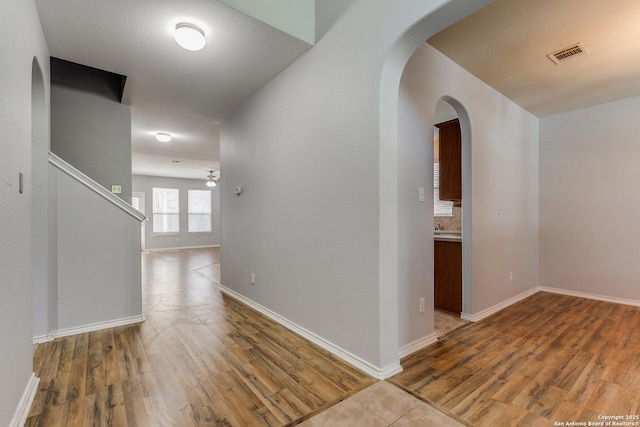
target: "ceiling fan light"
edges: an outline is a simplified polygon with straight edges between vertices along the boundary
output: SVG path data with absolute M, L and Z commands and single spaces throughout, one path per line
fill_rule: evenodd
M 211 170 L 208 176 L 207 175 L 208 181 L 206 182 L 206 186 L 211 188 L 216 187 L 217 184 L 215 176 L 213 174 L 213 170 Z
M 174 38 L 179 45 L 186 50 L 195 51 L 201 50 L 206 45 L 206 39 L 203 30 L 193 24 L 187 23 L 180 23 L 175 26 Z
M 167 142 L 171 141 L 172 137 L 170 133 L 166 132 L 157 132 L 155 136 L 158 141 L 163 142 Z

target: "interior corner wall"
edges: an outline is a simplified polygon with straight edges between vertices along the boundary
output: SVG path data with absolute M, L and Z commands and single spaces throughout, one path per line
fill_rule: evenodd
M 472 211 L 472 224 L 462 224 L 472 230 L 472 315 L 538 286 L 538 119 L 463 69 L 429 45 L 424 42 L 407 64 L 401 82 L 399 129 L 400 211 L 400 313 L 406 313 L 399 328 L 407 334 L 399 338 L 402 346 L 430 333 L 432 309 L 425 317 L 416 310 L 418 297 L 426 296 L 433 299 L 433 207 L 431 198 L 425 203 L 417 203 L 417 187 L 433 188 L 433 129 L 437 101 L 444 96 L 449 96 L 464 106 L 470 118 Z M 513 281 L 509 281 L 509 271 L 513 271 Z M 463 170 L 463 177 L 470 172 Z
M 640 96 L 625 99 L 542 118 L 540 122 L 540 285 L 555 288 L 615 298 L 639 301 L 638 282 L 640 271 L 637 255 L 640 250 L 640 227 L 637 220 L 640 215 L 640 198 L 636 197 L 640 177 L 638 136 L 640 132 Z
M 354 0 L 315 0 L 315 40 L 316 42 L 324 36 L 345 11 L 348 8 L 356 1 Z
M 221 161 L 224 177 L 221 190 L 222 224 L 222 284 L 294 323 L 382 372 L 392 365 L 399 368 L 397 345 L 396 277 L 381 279 L 381 245 L 388 244 L 381 234 L 381 221 L 387 221 L 381 201 L 381 150 L 383 131 L 395 136 L 396 129 L 381 127 L 381 83 L 385 73 L 398 73 L 394 89 L 396 98 L 400 71 L 396 64 L 384 71 L 387 59 L 399 39 L 420 20 L 421 39 L 453 22 L 481 5 L 471 6 L 463 1 L 424 2 L 411 0 L 375 2 L 358 0 L 349 7 L 316 45 L 250 98 L 221 124 Z M 392 219 L 386 223 L 391 235 L 395 233 Z M 236 186 L 244 188 L 240 197 L 233 194 Z M 252 272 L 256 278 L 256 285 L 249 283 Z
M 197 180 L 150 176 L 134 175 L 132 178 L 133 192 L 140 192 L 145 194 L 145 214 L 150 220 L 145 222 L 145 250 L 152 249 L 161 249 L 220 246 L 220 185 L 212 188 L 206 187 L 204 180 Z M 165 236 L 153 234 L 152 209 L 153 204 L 152 191 L 153 187 L 178 189 L 180 200 L 179 204 L 180 212 L 180 231 L 177 235 Z M 211 225 L 212 223 L 212 233 L 188 233 L 188 193 L 189 189 L 204 190 L 211 190 L 212 212 Z
M 49 85 L 48 51 L 34 2 L 21 0 L 2 1 L 2 12 L 0 16 L 0 57 L 2 61 L 0 72 L 0 168 L 0 235 L 2 239 L 0 246 L 0 377 L 0 425 L 10 425 L 20 402 L 21 397 L 27 388 L 33 369 L 32 363 L 33 345 L 31 262 L 31 199 L 33 182 L 31 165 L 32 106 L 32 65 L 35 56 L 41 67 L 46 99 Z M 24 193 L 19 192 L 19 173 L 23 173 L 25 180 Z M 45 103 L 44 117 L 49 115 L 48 102 Z M 46 139 L 49 133 L 45 129 Z
M 127 202 L 131 203 L 131 107 L 100 95 L 55 84 L 51 86 L 51 151 L 108 189 L 114 184 L 122 186 L 122 193 L 118 195 Z

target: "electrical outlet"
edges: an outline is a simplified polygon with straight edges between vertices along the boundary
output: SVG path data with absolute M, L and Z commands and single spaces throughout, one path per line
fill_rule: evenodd
M 111 185 L 111 192 L 114 194 L 121 194 L 122 192 L 122 186 L 120 185 Z
M 513 273 L 511 270 L 509 273 L 509 280 L 510 282 L 513 281 Z
M 255 285 L 255 274 L 252 273 L 251 276 L 251 284 L 254 285 Z
M 425 299 L 423 296 L 419 301 L 419 312 L 421 313 L 425 311 Z

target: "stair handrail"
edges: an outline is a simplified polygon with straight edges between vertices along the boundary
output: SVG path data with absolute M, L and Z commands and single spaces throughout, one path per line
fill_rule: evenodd
M 148 219 L 143 213 L 139 211 L 121 198 L 112 193 L 103 186 L 61 158 L 52 152 L 49 152 L 49 162 L 57 168 L 73 178 L 110 202 L 122 210 L 135 218 L 141 222 Z

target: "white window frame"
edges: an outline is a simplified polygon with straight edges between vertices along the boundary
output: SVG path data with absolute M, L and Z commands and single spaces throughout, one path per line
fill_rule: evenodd
M 443 201 L 439 199 L 439 163 L 434 163 L 434 193 L 434 217 L 453 217 L 453 201 Z
M 193 234 L 201 235 L 205 234 L 209 235 L 213 233 L 212 218 L 212 191 L 207 189 L 198 189 L 194 188 L 187 190 L 187 221 L 188 223 L 187 228 L 188 234 L 195 235 Z M 191 192 L 204 192 L 208 193 L 209 209 L 208 213 L 204 212 L 192 212 L 191 199 Z M 192 231 L 191 228 L 192 223 L 191 221 L 192 215 L 204 215 L 208 216 L 209 220 L 209 230 L 204 230 Z
M 175 236 L 180 235 L 180 189 L 175 188 L 152 187 L 152 230 L 153 230 L 152 234 L 158 236 Z M 156 190 L 164 190 L 173 191 L 177 192 L 177 212 L 165 212 L 165 208 L 158 208 L 156 205 Z M 160 215 L 166 216 L 170 215 L 173 216 L 177 216 L 177 230 L 165 231 L 157 231 L 158 220 Z

